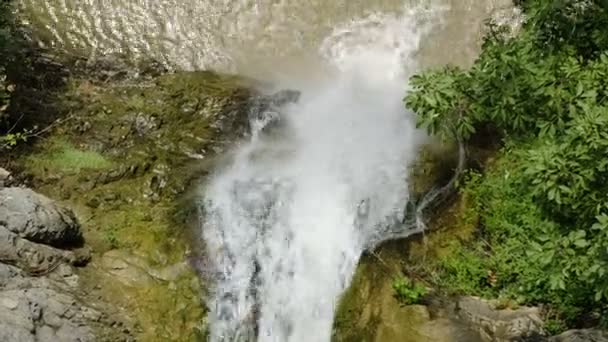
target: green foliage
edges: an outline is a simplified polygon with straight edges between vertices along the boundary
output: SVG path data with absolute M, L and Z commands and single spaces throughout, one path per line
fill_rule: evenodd
M 400 277 L 393 282 L 392 286 L 395 292 L 395 298 L 397 298 L 399 302 L 405 305 L 419 304 L 423 298 L 428 292 L 427 288 L 419 283 L 412 280 L 406 277 Z
M 547 332 L 551 335 L 558 335 L 562 333 L 567 330 L 567 326 L 564 321 L 560 319 L 550 318 L 545 320 L 544 324 L 545 323 L 544 327 Z
M 3 62 L 7 57 L 5 52 L 10 41 L 11 29 L 10 13 L 12 9 L 10 0 L 0 0 L 0 64 L 3 64 Z
M 587 0 L 567 1 L 543 0 L 541 1 L 526 1 L 523 7 L 530 19 L 528 25 L 533 27 L 536 33 L 536 43 L 540 49 L 545 49 L 551 52 L 558 49 L 570 48 L 574 50 L 577 55 L 587 58 L 597 57 L 598 51 L 604 51 L 608 49 L 608 36 L 604 30 L 608 25 L 608 0 Z
M 7 110 L 10 104 L 11 86 L 7 80 L 6 70 L 12 56 L 13 49 L 11 45 L 12 39 L 11 40 L 13 27 L 11 19 L 12 5 L 10 0 L 0 0 L 0 126 L 8 119 Z M 11 148 L 19 142 L 24 140 L 24 133 L 10 134 L 3 134 L 1 126 L 0 127 L 0 151 Z
M 26 141 L 28 137 L 27 132 L 19 132 L 15 133 L 9 133 L 4 135 L 0 135 L 0 151 L 5 150 L 7 150 L 17 145 L 18 143 Z
M 518 171 L 529 162 L 522 157 L 535 146 L 521 143 L 518 150 L 511 148 L 505 150 L 498 164 L 483 176 L 476 174 L 471 176 L 463 190 L 472 200 L 471 210 L 478 214 L 483 227 L 480 238 L 471 246 L 463 246 L 454 253 L 439 262 L 444 274 L 440 285 L 454 292 L 513 299 L 522 304 L 550 304 L 570 323 L 574 323 L 579 315 L 592 310 L 600 314 L 608 308 L 603 298 L 596 297 L 595 291 L 606 288 L 599 274 L 607 266 L 600 256 L 589 248 L 592 244 L 601 249 L 608 245 L 601 242 L 587 240 L 587 235 L 578 230 L 563 233 L 564 227 L 549 219 L 535 202 L 533 194 L 527 190 L 528 184 L 525 173 Z
M 103 237 L 105 241 L 109 246 L 111 249 L 115 249 L 120 248 L 122 244 L 121 244 L 119 236 L 120 234 L 118 231 L 117 227 L 113 226 L 111 226 L 111 227 L 104 230 L 104 234 Z
M 449 260 L 442 260 L 443 284 L 454 291 L 514 299 L 522 303 L 548 303 L 558 312 L 556 322 L 562 320 L 572 327 L 583 314 L 593 313 L 598 317 L 605 317 L 608 310 L 608 33 L 608 8 L 604 0 L 521 0 L 528 18 L 521 32 L 513 38 L 508 28 L 491 25 L 479 58 L 469 71 L 450 67 L 412 77 L 412 90 L 405 99 L 406 105 L 418 113 L 418 123 L 432 134 L 448 137 L 455 135 L 467 140 L 482 128 L 490 128 L 503 136 L 506 146 L 498 163 L 484 175 L 472 175 L 463 190 L 472 198 L 474 212 L 479 216 L 482 229 L 480 240 L 471 246 L 463 246 Z
M 470 71 L 449 67 L 415 76 L 411 79 L 412 91 L 406 97 L 407 106 L 417 112 L 419 125 L 427 129 L 433 134 L 451 135 L 455 132 L 467 139 L 479 127 L 488 124 L 509 135 L 522 135 L 551 134 L 567 128 L 569 122 L 581 112 L 593 111 L 596 106 L 605 106 L 608 96 L 608 50 L 587 51 L 588 55 L 598 56 L 590 60 L 584 56 L 573 53 L 574 48 L 566 44 L 551 50 L 538 47 L 537 42 L 541 33 L 535 29 L 536 21 L 531 19 L 516 39 L 511 39 L 507 28 L 490 25 L 490 33 L 486 38 L 481 55 Z M 593 28 L 603 30 L 605 37 L 605 29 L 608 25 L 608 20 L 605 25 Z M 597 15 L 603 18 L 604 11 Z M 545 7 L 538 5 L 537 10 Z

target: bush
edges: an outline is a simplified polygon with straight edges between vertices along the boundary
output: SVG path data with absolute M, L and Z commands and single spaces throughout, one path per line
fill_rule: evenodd
M 502 136 L 506 146 L 500 154 L 500 160 L 484 175 L 473 175 L 465 187 L 481 223 L 481 240 L 463 248 L 449 260 L 443 260 L 441 266 L 444 272 L 443 284 L 455 291 L 513 298 L 522 303 L 551 305 L 569 326 L 576 326 L 582 316 L 607 317 L 608 309 L 608 124 L 608 12 L 606 1 L 526 0 L 523 4 L 528 18 L 520 34 L 514 38 L 507 34 L 508 28 L 491 25 L 479 58 L 470 70 L 449 67 L 415 76 L 411 79 L 413 89 L 406 97 L 406 105 L 418 114 L 418 123 L 432 134 L 448 137 L 456 135 L 467 141 L 482 128 L 490 127 Z
M 11 53 L 12 49 L 11 45 L 12 25 L 10 14 L 12 13 L 12 8 L 9 0 L 0 0 L 0 151 L 8 148 L 12 146 L 18 141 L 20 137 L 15 135 L 5 136 L 2 131 L 1 126 L 7 119 L 7 111 L 10 101 L 10 87 L 6 73 L 7 66 L 11 58 Z
M 594 290 L 606 288 L 590 280 L 591 272 L 597 268 L 598 261 L 587 247 L 591 244 L 577 230 L 563 234 L 564 227 L 547 217 L 535 202 L 533 194 L 527 190 L 528 184 L 525 174 L 519 171 L 527 162 L 522 157 L 533 146 L 521 144 L 520 150 L 506 149 L 495 166 L 483 176 L 476 174 L 471 176 L 463 190 L 472 201 L 470 209 L 478 213 L 482 228 L 479 239 L 470 246 L 461 246 L 456 252 L 440 261 L 440 268 L 443 272 L 440 285 L 453 292 L 508 299 L 512 299 L 521 304 L 550 304 L 566 322 L 575 326 L 579 316 L 586 312 L 593 312 L 599 316 L 607 309 L 604 301 L 599 298 L 596 302 Z
M 423 298 L 428 292 L 427 288 L 420 284 L 406 277 L 402 277 L 397 279 L 393 282 L 392 286 L 395 292 L 395 298 L 401 303 L 405 305 L 419 304 Z

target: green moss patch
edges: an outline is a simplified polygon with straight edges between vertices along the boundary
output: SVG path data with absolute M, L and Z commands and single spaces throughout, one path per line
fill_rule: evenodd
M 28 169 L 39 172 L 44 171 L 66 173 L 76 173 L 84 169 L 97 170 L 110 168 L 114 165 L 110 160 L 101 154 L 91 150 L 78 148 L 66 141 L 59 140 L 49 143 L 49 147 L 45 149 L 42 153 L 32 155 L 28 159 Z

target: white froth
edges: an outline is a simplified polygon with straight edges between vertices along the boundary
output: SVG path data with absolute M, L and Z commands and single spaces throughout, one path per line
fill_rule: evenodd
M 348 285 L 364 246 L 390 218 L 401 215 L 408 197 L 407 168 L 415 157 L 419 135 L 401 101 L 408 74 L 415 64 L 413 57 L 425 29 L 415 11 L 409 11 L 398 16 L 377 13 L 339 27 L 321 44 L 320 54 L 338 70 L 329 81 L 304 90 L 300 102 L 285 109 L 288 137 L 270 139 L 261 137 L 240 150 L 232 165 L 219 173 L 208 185 L 204 194 L 207 204 L 203 228 L 218 279 L 210 317 L 212 341 L 252 339 L 251 327 L 257 325 L 257 341 L 296 342 L 330 341 L 334 311 L 340 295 Z M 366 206 L 364 221 L 356 216 Z M 252 153 L 263 153 L 266 158 L 253 158 Z

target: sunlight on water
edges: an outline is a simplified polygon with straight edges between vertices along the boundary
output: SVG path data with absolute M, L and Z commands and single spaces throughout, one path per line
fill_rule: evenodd
M 151 57 L 168 65 L 184 69 L 216 69 L 250 74 L 267 79 L 286 71 L 303 75 L 318 69 L 318 47 L 337 25 L 346 25 L 354 18 L 360 18 L 378 12 L 395 15 L 405 7 L 412 8 L 424 4 L 432 7 L 445 6 L 449 9 L 444 15 L 444 26 L 436 28 L 436 35 L 421 49 L 433 51 L 425 56 L 432 64 L 449 62 L 462 63 L 470 60 L 476 53 L 479 27 L 493 9 L 510 4 L 508 0 L 313 0 L 306 1 L 284 0 L 20 0 L 23 14 L 36 30 L 43 44 L 63 47 L 73 52 L 93 57 L 109 53 L 125 54 L 132 58 Z

